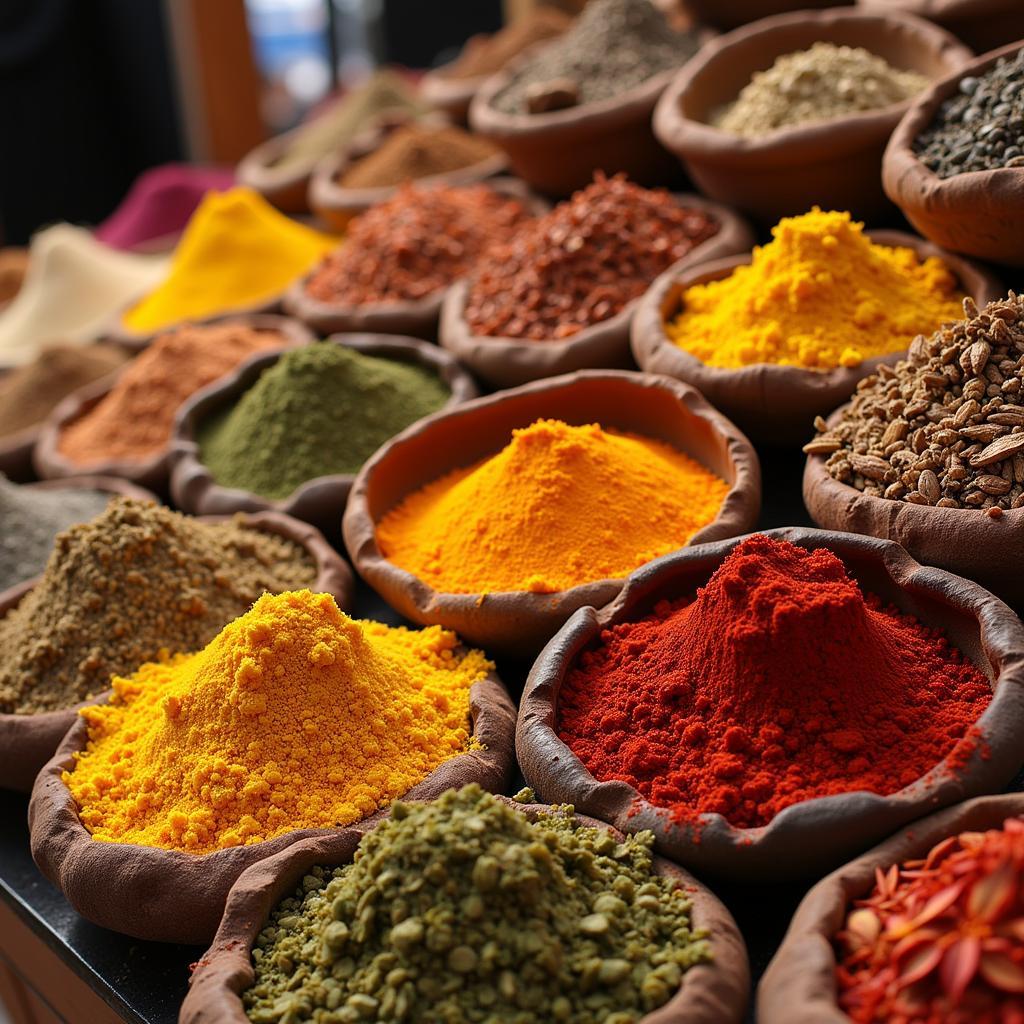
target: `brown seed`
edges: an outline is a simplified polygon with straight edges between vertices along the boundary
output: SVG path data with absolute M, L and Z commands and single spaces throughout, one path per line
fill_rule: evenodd
M 994 440 L 980 452 L 970 458 L 970 466 L 977 468 L 992 464 L 1008 457 L 1024 451 L 1024 433 L 1007 434 Z
M 842 442 L 837 439 L 822 437 L 815 439 L 803 446 L 803 453 L 810 455 L 829 455 L 839 450 L 842 446 Z
M 941 496 L 941 490 L 938 478 L 932 470 L 924 470 L 921 474 L 918 481 L 918 490 L 925 497 L 929 504 L 935 504 Z
M 890 464 L 884 460 L 875 456 L 851 453 L 850 461 L 854 471 L 869 479 L 876 480 L 882 480 L 891 469 Z
M 1024 425 L 1024 408 L 1003 406 L 999 411 L 991 413 L 988 417 L 988 422 L 1006 426 L 1020 426 Z
M 906 419 L 900 417 L 891 421 L 886 428 L 882 436 L 880 443 L 882 447 L 887 447 L 891 444 L 905 439 L 909 431 L 909 424 Z
M 973 441 L 981 442 L 986 444 L 993 441 L 997 438 L 1006 433 L 1006 429 L 996 424 L 985 423 L 961 428 L 960 435 Z
M 1011 487 L 1011 483 L 1002 477 L 992 474 L 985 474 L 976 478 L 974 482 L 979 489 L 990 495 L 1000 495 L 1008 493 Z
M 996 519 L 1001 518 L 1003 513 L 1001 508 L 997 506 L 994 506 L 989 509 L 987 513 L 991 518 Z

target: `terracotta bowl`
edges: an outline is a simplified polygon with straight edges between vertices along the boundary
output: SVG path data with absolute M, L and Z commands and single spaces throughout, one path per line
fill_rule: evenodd
M 836 959 L 832 939 L 842 926 L 851 901 L 867 896 L 874 888 L 876 868 L 885 871 L 892 865 L 925 857 L 929 850 L 943 839 L 967 831 L 980 831 L 1000 827 L 1007 818 L 1024 815 L 1024 795 L 1017 793 L 973 799 L 934 814 L 901 831 L 867 853 L 829 875 L 811 889 L 800 904 L 781 945 L 761 980 L 757 997 L 757 1021 L 764 1024 L 850 1024 L 850 1018 L 837 1006 Z
M 629 346 L 629 331 L 639 300 L 632 301 L 616 316 L 584 329 L 567 340 L 533 341 L 507 337 L 474 335 L 463 315 L 470 284 L 462 281 L 449 291 L 441 313 L 440 342 L 486 383 L 497 388 L 513 387 L 534 380 L 586 368 L 630 368 L 634 366 Z M 678 273 L 694 264 L 750 250 L 755 241 L 749 226 L 730 209 L 697 196 L 678 195 L 679 204 L 703 211 L 716 218 L 721 226 L 717 234 L 697 246 L 672 267 Z
M 617 595 L 625 582 L 621 579 L 594 581 L 558 593 L 498 592 L 481 595 L 440 593 L 384 557 L 376 541 L 376 523 L 407 496 L 450 471 L 495 454 L 507 444 L 513 429 L 527 426 L 539 418 L 557 418 L 571 424 L 599 423 L 664 441 L 694 457 L 731 485 L 718 517 L 693 536 L 691 545 L 743 533 L 753 527 L 760 507 L 760 471 L 757 456 L 747 439 L 692 388 L 667 378 L 619 371 L 581 371 L 488 396 L 420 420 L 378 451 L 364 467 L 353 486 L 343 523 L 346 547 L 359 573 L 402 615 L 420 624 L 440 624 L 490 651 L 526 656 L 537 652 L 576 609 L 586 605 L 603 606 Z
M 914 140 L 931 122 L 941 103 L 956 92 L 961 79 L 967 75 L 977 76 L 990 68 L 998 58 L 1016 53 L 1024 44 L 1017 42 L 985 55 L 945 78 L 920 97 L 899 123 L 885 151 L 882 169 L 883 183 L 887 194 L 921 233 L 938 244 L 975 257 L 1024 268 L 1024 168 L 1005 168 L 965 173 L 946 179 L 940 178 L 923 164 L 913 152 Z M 1016 11 L 1024 20 L 1024 3 Z
M 238 164 L 235 172 L 237 184 L 254 190 L 283 212 L 290 214 L 304 214 L 309 212 L 307 196 L 309 182 L 316 160 L 311 158 L 308 162 L 281 169 L 277 164 L 290 148 L 294 139 L 303 133 L 304 125 L 284 133 L 278 134 L 250 150 Z
M 180 1024 L 248 1024 L 240 996 L 254 981 L 251 959 L 252 946 L 269 915 L 281 900 L 291 895 L 310 868 L 320 865 L 333 867 L 351 863 L 362 834 L 354 830 L 344 830 L 327 837 L 306 839 L 245 872 L 232 888 L 213 945 L 200 960 L 190 980 L 190 989 L 181 1009 Z M 742 937 L 727 908 L 700 882 L 672 863 L 656 856 L 653 862 L 654 873 L 677 881 L 691 899 L 694 926 L 709 930 L 714 958 L 685 972 L 677 995 L 660 1009 L 641 1018 L 641 1024 L 740 1024 L 748 1000 L 749 967 Z M 523 805 L 505 801 L 533 819 L 553 809 L 537 804 Z M 576 814 L 576 819 L 586 826 L 605 829 L 621 840 L 621 833 L 596 820 Z
M 468 115 L 471 102 L 475 94 L 487 79 L 487 75 L 471 77 L 454 78 L 446 73 L 447 65 L 426 73 L 420 81 L 419 89 L 422 100 L 429 106 L 450 118 L 453 123 L 464 125 L 468 124 Z
M 792 10 L 813 10 L 844 5 L 844 0 L 727 0 L 717 3 L 713 0 L 686 0 L 687 6 L 699 21 L 722 31 L 728 31 L 769 16 L 785 13 Z
M 980 54 L 1004 45 L 1009 41 L 1024 38 L 1024 9 L 1017 0 L 857 0 L 859 6 L 871 11 L 905 11 L 933 21 L 960 39 L 975 52 Z
M 584 651 L 596 645 L 603 628 L 646 616 L 658 601 L 691 595 L 706 582 L 739 541 L 735 538 L 690 548 L 659 559 L 633 574 L 614 603 L 602 610 L 580 608 L 542 652 L 526 681 L 517 724 L 517 757 L 526 780 L 545 801 L 569 803 L 628 832 L 652 829 L 660 853 L 696 871 L 751 882 L 803 877 L 829 869 L 902 826 L 944 805 L 1006 787 L 1020 766 L 1024 724 L 1024 626 L 1011 609 L 975 583 L 918 563 L 896 544 L 872 538 L 800 528 L 785 528 L 765 532 L 809 549 L 825 547 L 837 554 L 862 586 L 930 626 L 944 628 L 953 643 L 993 681 L 994 698 L 977 723 L 985 742 L 985 756 L 975 751 L 961 776 L 935 770 L 897 793 L 885 797 L 864 791 L 812 799 L 786 808 L 763 828 L 736 828 L 719 814 L 701 814 L 697 829 L 673 821 L 668 811 L 654 806 L 623 781 L 597 781 L 555 732 L 558 695 L 564 679 Z
M 878 168 L 887 140 L 910 103 L 770 132 L 760 138 L 744 138 L 712 126 L 711 119 L 719 109 L 735 100 L 754 72 L 769 68 L 779 56 L 808 48 L 817 41 L 864 47 L 898 67 L 914 70 L 938 80 L 971 60 L 971 52 L 940 27 L 911 15 L 867 13 L 848 9 L 782 14 L 747 25 L 710 42 L 684 67 L 662 96 L 654 115 L 654 131 L 661 143 L 679 158 L 700 190 L 714 199 L 730 204 L 771 225 L 782 216 L 803 213 L 815 203 L 826 209 L 848 210 L 870 221 L 890 211 L 880 185 Z
M 694 386 L 756 441 L 783 444 L 803 443 L 811 433 L 814 416 L 824 415 L 849 398 L 858 382 L 884 363 L 894 363 L 905 355 L 905 350 L 867 360 L 853 368 L 840 367 L 825 371 L 775 364 L 755 364 L 737 369 L 708 366 L 668 338 L 664 325 L 681 311 L 681 296 L 689 287 L 727 277 L 738 267 L 752 262 L 749 254 L 694 265 L 680 274 L 674 267 L 657 279 L 641 300 L 633 321 L 631 340 L 634 357 L 642 370 L 674 376 Z M 1002 296 L 1002 284 L 988 271 L 907 233 L 886 230 L 867 232 L 876 244 L 913 248 L 921 258 L 939 256 L 959 280 L 961 287 L 981 305 Z
M 40 426 L 36 424 L 0 438 L 0 472 L 15 482 L 24 482 L 33 479 L 32 452 L 38 440 Z M 7 369 L 0 369 L 0 380 L 10 371 Z
M 184 511 L 195 514 L 222 514 L 238 511 L 276 510 L 313 524 L 329 535 L 336 534 L 355 475 L 325 476 L 306 481 L 284 499 L 270 499 L 251 492 L 220 485 L 202 462 L 196 435 L 199 425 L 212 414 L 236 403 L 257 381 L 264 371 L 279 360 L 281 351 L 254 357 L 231 374 L 193 396 L 182 408 L 177 418 L 172 443 L 174 465 L 171 476 L 171 491 L 175 504 Z M 376 335 L 337 334 L 327 340 L 361 353 L 418 365 L 435 372 L 452 391 L 445 409 L 477 397 L 478 390 L 471 376 L 447 353 L 437 347 L 412 338 Z

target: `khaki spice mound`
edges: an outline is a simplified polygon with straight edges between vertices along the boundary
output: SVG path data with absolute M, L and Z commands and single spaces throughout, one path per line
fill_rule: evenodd
M 70 707 L 109 688 L 112 675 L 130 673 L 165 650 L 172 653 L 194 651 L 209 642 L 226 623 L 245 612 L 264 591 L 277 592 L 311 584 L 317 575 L 314 561 L 302 547 L 286 539 L 243 525 L 241 518 L 217 524 L 204 523 L 146 502 L 117 498 L 97 518 L 59 534 L 41 580 L 13 611 L 0 620 L 0 713 L 30 714 Z
M 275 909 L 252 949 L 255 984 L 242 994 L 246 1012 L 253 1024 L 355 1024 L 359 1021 L 514 1022 L 518 1024 L 629 1024 L 666 1003 L 676 992 L 687 969 L 712 957 L 707 934 L 693 928 L 690 901 L 675 880 L 655 875 L 652 864 L 653 834 L 645 831 L 618 841 L 607 831 L 578 824 L 568 808 L 555 808 L 533 820 L 472 784 L 428 804 L 395 804 L 391 817 L 363 838 L 351 865 L 312 868 L 297 891 Z
M 910 346 L 908 357 L 891 368 L 882 364 L 877 373 L 862 381 L 838 423 L 830 430 L 820 416 L 816 422 L 819 435 L 803 448 L 806 453 L 826 456 L 829 473 L 836 479 L 870 495 L 909 503 L 949 508 L 1010 509 L 1024 506 L 1024 299 L 1010 291 L 1007 299 L 991 303 L 980 312 L 971 298 L 963 300 L 965 319 L 944 326 L 930 337 L 918 336 Z

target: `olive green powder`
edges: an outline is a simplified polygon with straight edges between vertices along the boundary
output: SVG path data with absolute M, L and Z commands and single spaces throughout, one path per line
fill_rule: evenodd
M 335 869 L 315 867 L 303 879 L 298 892 L 275 908 L 252 949 L 256 983 L 242 994 L 247 1015 L 254 1024 L 355 1024 L 360 1021 L 382 1021 L 628 1024 L 664 1004 L 675 994 L 687 968 L 711 958 L 708 938 L 692 928 L 690 899 L 672 881 L 652 874 L 652 834 L 644 831 L 619 843 L 608 831 L 578 825 L 566 809 L 555 809 L 531 823 L 523 814 L 472 785 L 427 804 L 394 804 L 391 817 L 363 838 L 352 863 Z
M 224 410 L 199 427 L 200 458 L 220 485 L 246 490 L 268 498 L 285 498 L 304 482 L 326 475 L 354 474 L 381 445 L 415 421 L 441 408 L 451 396 L 448 388 L 436 373 L 411 363 L 365 355 L 327 341 L 285 352 L 233 406 Z

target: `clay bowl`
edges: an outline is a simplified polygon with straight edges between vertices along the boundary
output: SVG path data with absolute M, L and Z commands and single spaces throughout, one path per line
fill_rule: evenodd
M 237 184 L 251 188 L 283 212 L 290 214 L 305 214 L 309 212 L 307 197 L 309 181 L 316 159 L 289 167 L 281 168 L 277 164 L 289 150 L 295 138 L 302 134 L 305 126 L 300 126 L 277 135 L 258 145 L 247 153 L 238 164 L 235 171 Z
M 904 351 L 870 359 L 853 368 L 840 367 L 825 371 L 775 364 L 755 364 L 739 368 L 710 367 L 669 339 L 664 324 L 680 312 L 682 295 L 688 287 L 728 277 L 736 267 L 751 263 L 751 253 L 692 266 L 680 274 L 674 267 L 657 279 L 642 299 L 633 320 L 631 341 L 634 358 L 643 370 L 673 376 L 694 386 L 756 441 L 780 444 L 802 443 L 808 437 L 815 415 L 824 415 L 849 398 L 858 382 L 884 363 L 892 364 L 905 355 Z M 942 259 L 959 280 L 961 286 L 981 306 L 1003 294 L 1000 282 L 988 271 L 903 231 L 868 231 L 874 243 L 911 248 L 923 259 L 934 255 Z
M 717 200 L 730 204 L 771 225 L 782 216 L 803 213 L 815 203 L 826 209 L 849 210 L 869 222 L 890 211 L 880 185 L 878 168 L 887 140 L 910 103 L 774 131 L 759 138 L 744 138 L 712 126 L 711 118 L 722 107 L 735 100 L 754 72 L 769 68 L 779 56 L 808 48 L 817 40 L 865 48 L 893 64 L 938 79 L 958 69 L 971 58 L 971 53 L 944 29 L 911 15 L 864 13 L 848 9 L 781 14 L 738 29 L 710 42 L 684 67 L 662 96 L 654 115 L 654 132 L 662 144 L 680 159 L 700 191 Z
M 772 15 L 785 13 L 791 10 L 814 10 L 844 5 L 844 0 L 726 0 L 720 3 L 713 0 L 686 0 L 687 7 L 699 22 L 710 25 L 722 31 L 728 31 Z
M 960 39 L 975 52 L 980 54 L 1005 45 L 1007 41 L 1024 38 L 1024 9 L 1017 0 L 857 0 L 859 6 L 874 11 L 905 11 L 934 22 Z
M 935 813 L 898 833 L 817 883 L 802 900 L 782 943 L 763 976 L 757 993 L 757 1020 L 763 1024 L 850 1024 L 850 1018 L 837 1006 L 836 958 L 831 940 L 842 927 L 850 902 L 868 895 L 874 887 L 876 869 L 887 870 L 891 865 L 925 857 L 932 847 L 944 839 L 966 831 L 980 831 L 1001 827 L 1006 818 L 1024 816 L 1024 797 L 1020 792 L 996 796 L 980 797 Z
M 479 379 L 496 388 L 514 387 L 534 380 L 587 368 L 632 368 L 634 364 L 629 347 L 629 332 L 639 300 L 632 301 L 614 317 L 586 328 L 567 340 L 533 341 L 507 337 L 475 335 L 465 320 L 464 312 L 469 290 L 469 282 L 459 282 L 448 292 L 441 314 L 440 344 L 460 359 Z M 716 235 L 697 246 L 672 267 L 677 273 L 696 264 L 750 250 L 755 238 L 745 222 L 728 208 L 697 196 L 678 195 L 679 204 L 703 211 L 717 219 L 721 227 Z
M 702 814 L 696 829 L 674 822 L 667 810 L 655 807 L 624 781 L 597 781 L 554 731 L 559 690 L 567 674 L 584 651 L 597 644 L 602 628 L 645 617 L 658 601 L 694 595 L 740 541 L 735 538 L 692 547 L 664 557 L 633 573 L 615 602 L 598 612 L 592 607 L 580 608 L 537 658 L 523 692 L 517 726 L 517 757 L 527 783 L 546 801 L 566 802 L 627 832 L 652 829 L 659 853 L 697 872 L 751 882 L 798 878 L 828 870 L 899 828 L 936 809 L 970 797 L 1003 789 L 1019 770 L 1024 729 L 1024 626 L 1010 608 L 973 582 L 915 562 L 898 544 L 873 538 L 801 528 L 766 530 L 765 534 L 811 549 L 826 547 L 839 556 L 863 588 L 931 626 L 943 628 L 956 646 L 993 681 L 994 698 L 978 722 L 986 753 L 973 752 L 961 776 L 936 769 L 893 795 L 883 796 L 863 791 L 812 799 L 786 808 L 766 826 L 747 829 L 735 827 L 719 814 Z
M 966 76 L 984 74 L 1000 57 L 1014 55 L 1023 46 L 1020 41 L 979 58 L 940 81 L 917 100 L 899 123 L 885 151 L 882 169 L 882 181 L 887 194 L 916 228 L 935 243 L 972 256 L 1024 268 L 1024 168 L 1003 168 L 965 173 L 946 179 L 939 178 L 917 158 L 913 150 L 914 140 L 932 121 L 940 105 L 957 91 L 960 80 Z M 1024 19 L 1024 4 L 1016 12 Z
M 442 113 L 457 124 L 466 125 L 471 101 L 480 87 L 487 79 L 487 75 L 471 77 L 455 78 L 446 73 L 447 65 L 427 72 L 420 81 L 419 90 L 420 97 L 429 107 Z
M 40 426 L 36 424 L 0 438 L 0 472 L 18 483 L 33 479 L 32 452 L 38 440 L 40 430 Z M 10 371 L 6 369 L 0 369 L 0 379 Z
M 378 451 L 364 467 L 353 486 L 343 524 L 346 547 L 359 574 L 400 614 L 422 625 L 440 624 L 490 651 L 525 656 L 537 652 L 576 609 L 588 605 L 600 607 L 615 598 L 625 582 L 621 579 L 594 581 L 558 593 L 496 592 L 484 595 L 440 593 L 384 557 L 376 541 L 376 523 L 407 496 L 450 471 L 495 454 L 507 444 L 513 429 L 527 426 L 539 418 L 557 418 L 571 424 L 598 423 L 658 439 L 688 453 L 731 485 L 718 517 L 693 536 L 691 545 L 743 533 L 753 527 L 760 507 L 760 469 L 755 452 L 745 437 L 692 388 L 667 378 L 619 371 L 593 370 L 533 382 L 516 389 L 484 397 L 420 420 Z
M 311 523 L 330 536 L 336 534 L 355 475 L 322 476 L 305 482 L 284 499 L 270 499 L 251 492 L 220 485 L 202 462 L 196 435 L 199 424 L 213 413 L 234 404 L 254 385 L 265 370 L 277 362 L 282 353 L 274 352 L 254 357 L 228 376 L 194 395 L 182 408 L 177 417 L 172 443 L 174 464 L 171 477 L 171 491 L 175 504 L 184 511 L 194 514 L 214 514 L 271 509 Z M 476 383 L 452 356 L 437 347 L 415 339 L 395 336 L 341 334 L 331 336 L 328 340 L 361 353 L 419 365 L 435 372 L 450 388 L 451 395 L 445 409 L 477 397 Z
M 200 960 L 190 980 L 190 987 L 180 1013 L 179 1024 L 248 1024 L 240 996 L 255 980 L 250 960 L 252 948 L 269 915 L 281 900 L 290 896 L 310 869 L 318 865 L 334 867 L 350 863 L 363 833 L 348 828 L 327 837 L 306 839 L 245 872 L 232 888 L 213 944 Z M 723 904 L 695 878 L 663 858 L 655 857 L 652 864 L 655 874 L 676 880 L 691 899 L 694 926 L 709 930 L 714 958 L 687 971 L 676 995 L 666 1005 L 640 1019 L 642 1024 L 737 1024 L 742 1020 L 748 997 L 749 967 L 744 943 L 735 922 Z M 539 804 L 518 804 L 505 800 L 532 820 L 553 809 Z M 623 835 L 601 822 L 578 814 L 574 817 L 585 826 L 605 829 L 620 840 Z
M 94 840 L 80 822 L 74 801 L 60 775 L 74 764 L 74 754 L 85 746 L 88 726 L 79 718 L 36 780 L 29 807 L 32 855 L 43 874 L 54 883 L 82 916 L 102 926 L 144 940 L 201 944 L 209 943 L 216 932 L 228 893 L 243 871 L 302 840 L 312 840 L 316 847 L 335 838 L 356 835 L 380 817 L 379 813 L 347 829 L 301 829 L 264 842 L 197 855 L 177 851 Z M 491 792 L 500 792 L 509 785 L 514 762 L 513 743 L 515 708 L 502 682 L 493 674 L 472 686 L 469 700 L 474 734 L 482 745 L 445 762 L 409 791 L 402 799 L 434 799 L 445 791 L 474 781 Z

